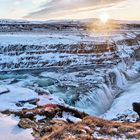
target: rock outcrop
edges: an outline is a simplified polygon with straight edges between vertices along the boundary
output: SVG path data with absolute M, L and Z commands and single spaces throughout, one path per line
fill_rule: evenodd
M 140 103 L 133 103 L 132 106 L 133 104 L 133 109 L 139 116 L 140 118 Z
M 132 123 L 124 123 L 113 121 L 109 121 L 94 117 L 90 117 L 85 114 L 81 113 L 78 111 L 65 107 L 54 105 L 47 105 L 45 106 L 36 108 L 32 110 L 23 110 L 17 114 L 16 115 L 20 116 L 21 119 L 18 125 L 24 129 L 28 128 L 32 128 L 34 130 L 33 135 L 37 138 L 41 140 L 83 140 L 81 139 L 88 140 L 95 140 L 95 139 L 99 140 L 120 139 L 138 139 L 140 136 L 140 132 L 139 130 L 140 126 L 140 122 Z M 75 116 L 81 119 L 81 121 L 76 122 L 76 123 L 58 119 L 54 119 L 54 117 L 57 113 L 58 116 L 62 116 L 62 110 L 64 111 L 68 111 Z M 41 115 L 45 116 L 43 119 L 37 120 L 35 118 L 36 115 Z

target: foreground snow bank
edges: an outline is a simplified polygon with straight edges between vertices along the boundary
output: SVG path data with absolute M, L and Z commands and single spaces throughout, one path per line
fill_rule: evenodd
M 20 140 L 18 139 L 23 140 L 34 140 L 33 136 L 31 134 L 32 130 L 30 129 L 25 129 L 27 130 L 22 129 L 17 126 L 18 122 L 18 120 L 14 118 L 14 119 L 10 116 L 5 116 L 1 114 L 0 115 L 0 140 Z

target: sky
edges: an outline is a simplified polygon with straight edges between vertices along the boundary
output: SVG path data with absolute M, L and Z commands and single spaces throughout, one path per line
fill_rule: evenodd
M 108 14 L 111 19 L 126 20 L 140 20 L 140 0 L 0 0 L 0 18 L 3 19 L 19 19 L 38 20 L 59 19 L 77 19 L 94 18 L 98 18 L 100 15 L 105 13 Z

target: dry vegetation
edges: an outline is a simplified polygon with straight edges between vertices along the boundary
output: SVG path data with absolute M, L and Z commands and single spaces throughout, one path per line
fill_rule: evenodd
M 69 108 L 57 105 L 53 105 L 49 104 L 51 105 L 47 105 L 40 107 L 38 107 L 34 109 L 30 109 L 30 110 L 25 109 L 20 112 L 16 113 L 17 112 L 11 112 L 19 116 L 21 119 L 19 123 L 19 126 L 25 129 L 28 128 L 32 128 L 33 130 L 33 136 L 38 140 L 100 140 L 121 139 L 139 139 L 140 137 L 140 122 L 130 123 L 125 123 L 114 121 L 109 121 L 101 119 L 102 118 L 91 117 L 84 113 L 82 113 L 74 109 Z M 74 116 L 81 119 L 81 121 L 74 123 L 70 121 L 65 122 L 65 121 L 53 119 L 56 115 L 60 115 L 58 116 L 62 117 L 62 112 L 69 112 Z M 38 115 L 42 115 L 46 117 L 40 120 L 39 121 L 35 119 L 37 114 Z
M 125 123 L 110 121 L 108 121 L 101 119 L 93 117 L 85 117 L 82 121 L 75 124 L 70 124 L 60 121 L 53 122 L 54 124 L 55 125 L 49 127 L 53 127 L 53 131 L 49 133 L 47 133 L 40 139 L 43 140 L 83 140 L 93 140 L 100 139 L 98 140 L 119 139 L 131 139 L 129 138 L 138 139 L 140 136 L 140 129 L 139 131 L 140 126 L 140 122 L 134 123 Z M 56 126 L 60 125 L 57 128 Z M 54 129 L 55 128 L 55 131 Z

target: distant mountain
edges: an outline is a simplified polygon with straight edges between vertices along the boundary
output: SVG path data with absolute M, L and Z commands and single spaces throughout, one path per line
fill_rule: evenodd
M 54 20 L 38 21 L 33 21 L 18 19 L 17 20 L 11 19 L 0 19 L 0 24 L 69 24 L 67 23 L 74 24 L 72 23 L 77 24 L 79 23 L 84 24 L 89 23 L 93 23 L 99 19 L 94 18 L 90 18 L 88 19 L 72 19 Z M 140 24 L 140 21 L 130 21 L 116 20 L 110 19 L 111 22 L 115 22 L 119 24 Z

